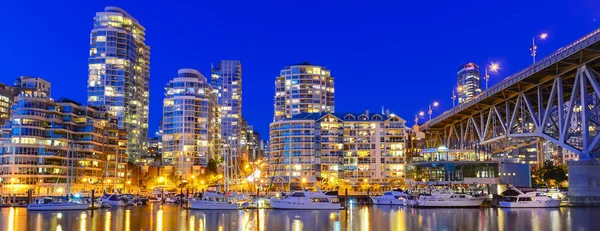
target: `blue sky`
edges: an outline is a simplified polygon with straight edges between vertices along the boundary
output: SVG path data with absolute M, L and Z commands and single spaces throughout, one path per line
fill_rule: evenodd
M 284 66 L 305 61 L 329 67 L 336 82 L 336 112 L 380 111 L 382 105 L 406 119 L 410 126 L 416 112 L 423 110 L 434 100 L 440 101 L 441 107 L 437 114 L 452 107 L 451 92 L 456 85 L 456 69 L 460 64 L 472 61 L 483 67 L 493 62 L 500 62 L 500 72 L 492 77 L 492 84 L 532 63 L 529 48 L 532 37 L 544 32 L 549 33 L 548 40 L 538 42 L 540 58 L 600 26 L 600 2 L 592 0 L 547 1 L 397 1 L 244 1 L 231 0 L 223 1 L 0 1 L 0 82 L 11 84 L 19 75 L 30 75 L 42 77 L 53 83 L 53 98 L 67 97 L 82 102 L 86 102 L 87 67 L 89 36 L 95 13 L 110 5 L 121 7 L 137 18 L 146 29 L 146 39 L 151 48 L 150 132 L 155 131 L 160 119 L 164 85 L 175 76 L 179 68 L 193 68 L 210 77 L 210 65 L 222 59 L 240 59 L 243 66 L 243 115 L 261 134 L 264 139 L 268 139 L 268 124 L 272 121 L 273 111 L 274 79 Z

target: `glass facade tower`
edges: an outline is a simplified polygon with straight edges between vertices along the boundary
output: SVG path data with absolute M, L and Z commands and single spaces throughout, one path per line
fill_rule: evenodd
M 479 68 L 477 65 L 471 62 L 460 66 L 457 71 L 458 96 L 459 104 L 464 103 L 470 100 L 474 97 L 482 92 L 480 85 L 481 83 Z
M 291 118 L 295 115 L 302 113 L 334 112 L 334 79 L 330 74 L 330 70 L 320 66 L 313 65 L 306 63 L 302 63 L 285 67 L 280 73 L 280 76 L 276 78 L 275 85 L 276 92 L 274 102 L 274 121 L 278 121 Z
M 241 151 L 240 146 L 242 111 L 242 67 L 240 61 L 236 60 L 222 60 L 217 66 L 216 68 L 212 67 L 211 82 L 214 91 L 217 93 L 221 116 L 221 137 L 225 146 L 223 149 L 223 154 L 231 153 L 233 158 L 232 160 L 237 159 L 238 155 Z
M 120 129 L 124 129 L 128 132 L 127 147 L 127 154 L 130 160 L 134 161 L 145 152 L 147 145 L 149 96 L 149 54 L 150 47 L 145 44 L 145 28 L 140 25 L 138 21 L 122 9 L 115 7 L 106 7 L 105 11 L 96 13 L 94 20 L 94 27 L 91 32 L 90 39 L 90 48 L 88 72 L 88 105 L 103 108 L 118 118 L 118 125 Z
M 165 88 L 165 97 L 163 103 L 163 132 L 162 136 L 163 156 L 163 162 L 172 164 L 177 175 L 181 175 L 185 177 L 191 177 L 191 174 L 199 174 L 200 166 L 206 167 L 209 159 L 218 151 L 220 146 L 218 121 L 218 111 L 216 94 L 212 91 L 212 87 L 208 83 L 206 78 L 198 71 L 191 69 L 180 69 L 177 77 L 170 81 Z

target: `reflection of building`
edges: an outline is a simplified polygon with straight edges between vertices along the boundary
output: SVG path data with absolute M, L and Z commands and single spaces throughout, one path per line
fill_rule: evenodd
M 476 64 L 471 62 L 466 64 L 459 66 L 457 73 L 458 95 L 458 100 L 459 104 L 464 103 L 470 100 L 477 95 L 481 93 L 481 89 L 480 84 L 481 84 L 479 68 Z
M 492 190 L 492 185 L 498 184 L 498 162 L 490 160 L 487 156 L 478 153 L 471 150 L 462 150 L 448 149 L 444 147 L 438 148 L 424 149 L 419 156 L 412 156 L 412 162 L 407 168 L 407 178 L 406 182 L 409 184 L 461 184 L 465 185 L 472 184 L 481 184 L 489 187 L 487 188 Z
M 330 75 L 330 71 L 323 67 L 305 63 L 288 66 L 281 70 L 280 76 L 276 78 L 275 84 L 274 117 L 274 121 L 279 121 L 287 118 L 291 118 L 295 115 L 302 113 L 334 112 L 334 78 Z
M 292 182 L 311 176 L 322 183 L 337 184 L 346 181 L 356 188 L 363 182 L 385 185 L 395 184 L 404 179 L 406 134 L 405 121 L 396 115 L 370 114 L 368 111 L 364 113 L 305 113 L 299 114 L 287 120 L 273 122 L 270 126 L 270 160 L 269 169 L 274 175 L 277 180 L 287 181 L 292 175 Z
M 222 149 L 222 155 L 232 152 L 232 157 L 237 158 L 240 146 L 240 141 L 241 131 L 240 127 L 242 118 L 242 67 L 240 61 L 236 60 L 223 60 L 218 63 L 217 67 L 212 69 L 211 80 L 211 84 L 218 97 L 218 103 L 220 107 L 221 138 L 226 147 Z
M 10 117 L 10 109 L 13 101 L 14 95 L 14 93 L 12 87 L 0 83 L 0 126 L 2 126 L 6 120 Z
M 115 7 L 106 7 L 104 12 L 97 12 L 94 18 L 94 26 L 90 35 L 90 46 L 88 72 L 88 106 L 103 107 L 119 119 L 119 127 L 128 131 L 127 153 L 132 161 L 143 155 L 147 147 L 149 92 L 149 47 L 145 43 L 145 28 L 134 18 L 122 9 Z
M 212 158 L 214 149 L 212 148 L 214 144 L 213 133 L 219 131 L 214 126 L 217 119 L 214 108 L 217 107 L 217 99 L 205 77 L 196 70 L 188 69 L 180 69 L 177 77 L 170 81 L 165 87 L 165 97 L 163 103 L 162 145 L 163 149 L 162 158 L 163 162 L 172 164 L 176 174 L 180 175 L 189 176 L 200 173 L 200 166 L 206 167 L 209 158 Z
M 71 193 L 91 188 L 102 189 L 122 188 L 128 176 L 126 166 L 125 144 L 126 132 L 118 130 L 116 118 L 103 111 L 66 99 L 54 101 L 48 95 L 39 93 L 45 91 L 46 86 L 34 85 L 21 85 L 20 94 L 15 98 L 9 123 L 3 128 L 2 147 L 0 147 L 0 180 L 3 189 L 12 191 L 1 193 L 25 193 L 27 189 L 34 188 L 36 193 L 55 195 L 65 194 L 67 174 L 73 175 Z M 115 158 L 118 145 L 120 152 L 120 161 L 118 167 L 118 177 L 115 183 Z M 49 83 L 38 78 L 37 83 Z

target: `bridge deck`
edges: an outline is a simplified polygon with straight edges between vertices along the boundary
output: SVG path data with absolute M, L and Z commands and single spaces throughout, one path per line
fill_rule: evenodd
M 480 111 L 490 107 L 508 98 L 518 95 L 518 93 L 535 87 L 539 83 L 551 80 L 554 76 L 576 71 L 575 70 L 578 66 L 600 58 L 600 28 L 599 28 L 569 44 L 560 48 L 556 51 L 524 69 L 506 78 L 483 92 L 468 102 L 460 104 L 432 119 L 421 126 L 421 130 L 435 129 L 442 128 L 455 121 L 463 119 Z

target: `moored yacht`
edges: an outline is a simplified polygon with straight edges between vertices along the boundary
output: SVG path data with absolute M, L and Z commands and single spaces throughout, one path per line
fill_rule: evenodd
M 211 210 L 235 210 L 240 209 L 240 204 L 235 196 L 233 196 L 226 194 L 221 194 L 214 192 L 205 192 L 201 198 L 195 198 L 188 201 L 188 209 Z
M 372 196 L 370 197 L 374 204 L 379 205 L 400 205 L 404 206 L 409 205 L 409 199 L 408 201 L 409 195 L 405 193 L 402 191 L 393 190 L 391 191 L 386 191 L 383 195 L 379 196 Z
M 343 208 L 339 202 L 338 198 L 334 196 L 330 196 L 326 195 L 319 190 L 318 192 L 300 191 L 295 192 L 288 196 L 284 198 L 278 199 L 274 198 L 269 200 L 270 204 L 273 209 L 303 210 L 338 210 Z
M 110 195 L 105 195 L 101 200 L 103 206 L 110 207 L 120 207 L 125 206 L 125 204 L 116 194 L 112 194 Z
M 416 206 L 421 207 L 480 207 L 484 200 L 484 198 L 480 197 L 474 197 L 470 195 L 466 194 L 456 194 L 451 190 L 445 189 L 447 190 L 435 190 L 430 194 L 425 194 L 419 195 Z
M 553 208 L 560 207 L 561 203 L 561 200 L 552 198 L 544 192 L 537 192 L 537 191 L 525 193 L 513 187 L 510 188 L 515 191 L 519 194 L 515 196 L 504 196 L 503 200 L 499 202 L 499 207 L 508 208 Z
M 91 203 L 86 203 L 82 201 L 57 201 L 52 198 L 40 198 L 33 203 L 27 206 L 27 211 L 53 211 L 76 210 L 86 210 L 90 207 Z

